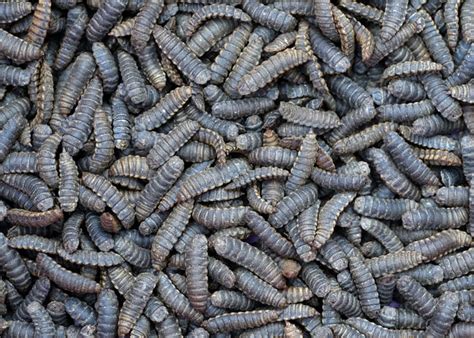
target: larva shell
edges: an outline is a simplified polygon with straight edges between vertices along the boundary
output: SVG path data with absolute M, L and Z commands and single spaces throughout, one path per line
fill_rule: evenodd
M 132 241 L 121 236 L 115 240 L 114 250 L 123 257 L 126 261 L 134 266 L 145 268 L 149 266 L 151 261 L 151 255 L 150 250 L 143 248 Z
M 373 318 L 377 317 L 380 310 L 380 300 L 376 284 L 374 278 L 371 273 L 369 268 L 362 259 L 356 256 L 349 257 L 349 268 L 356 287 L 359 300 L 363 311 L 369 318 Z
M 153 178 L 151 178 L 149 182 L 142 191 L 135 207 L 137 219 L 140 221 L 145 219 L 151 214 L 158 204 L 160 200 L 176 181 L 184 170 L 184 162 L 178 157 L 176 156 L 171 158 L 159 168 Z
M 66 30 L 54 62 L 53 68 L 57 70 L 64 69 L 72 60 L 76 51 L 79 46 L 80 40 L 85 32 L 89 19 L 86 9 L 80 5 L 71 9 L 68 13 L 66 23 Z
M 41 252 L 55 255 L 59 246 L 59 242 L 58 241 L 35 235 L 22 235 L 18 236 L 9 239 L 8 244 L 11 247 L 17 249 L 30 250 L 38 252 Z
M 209 70 L 193 53 L 193 52 L 170 31 L 160 26 L 155 26 L 153 34 L 157 43 L 160 48 L 180 70 L 194 82 L 198 84 L 205 84 L 210 80 L 211 74 Z
M 412 210 L 418 209 L 419 205 L 417 202 L 406 199 L 388 199 L 369 196 L 359 196 L 354 203 L 354 210 L 360 214 L 369 217 L 391 220 L 401 219 L 403 214 Z
M 316 167 L 312 169 L 311 179 L 318 185 L 324 188 L 332 189 L 338 191 L 350 191 L 359 190 L 368 184 L 370 180 L 368 176 L 364 175 L 351 175 L 335 173 L 323 170 Z
M 319 30 L 315 29 L 314 27 L 310 27 L 310 42 L 313 50 L 317 57 L 321 59 L 337 72 L 345 72 L 350 66 L 350 61 L 346 55 L 335 45 L 331 41 L 321 34 Z
M 139 71 L 136 63 L 132 56 L 128 53 L 124 51 L 120 50 L 117 55 L 119 66 L 120 72 L 124 82 L 127 95 L 134 104 L 139 104 L 144 102 L 146 98 L 146 90 L 145 83 L 144 79 Z
M 452 97 L 457 100 L 472 104 L 473 102 L 474 104 L 474 86 L 471 84 L 463 84 L 465 85 L 454 86 L 449 88 L 449 92 Z
M 157 290 L 164 304 L 168 306 L 172 311 L 178 315 L 183 317 L 195 323 L 200 324 L 203 320 L 203 315 L 199 312 L 195 310 L 192 306 L 190 302 L 176 287 L 171 281 L 164 273 L 160 273 L 158 278 L 159 278 Z
M 0 5 L 0 10 L 2 13 L 0 16 L 0 23 L 4 24 L 9 23 L 16 21 L 29 14 L 32 10 L 32 4 L 28 2 L 20 2 L 16 3 L 4 3 Z
M 293 248 L 291 243 L 282 236 L 271 227 L 269 223 L 265 222 L 267 221 L 257 213 L 252 211 L 248 211 L 245 216 L 245 219 L 248 227 L 273 251 L 279 255 L 285 257 L 293 257 L 296 253 Z
M 460 227 L 468 222 L 468 211 L 464 208 L 460 207 L 456 208 L 436 208 L 422 208 L 408 212 L 402 217 L 403 225 L 406 229 L 438 229 L 436 230 Z
M 84 213 L 80 212 L 75 212 L 64 222 L 62 234 L 62 244 L 67 253 L 72 253 L 77 250 L 79 246 L 80 241 L 79 243 L 80 228 L 85 218 Z
M 283 118 L 291 122 L 310 127 L 321 129 L 331 129 L 339 126 L 340 120 L 334 112 L 330 111 L 313 110 L 308 108 L 300 107 L 294 104 L 283 102 L 280 103 L 279 111 Z
M 443 66 L 437 63 L 430 61 L 407 61 L 392 65 L 385 69 L 382 75 L 382 79 L 386 81 L 395 78 L 400 77 L 404 77 L 429 73 L 433 73 L 440 72 L 443 68 Z
M 40 48 L 31 43 L 21 39 L 17 37 L 2 29 L 0 31 L 0 38 L 2 42 L 0 44 L 0 49 L 3 55 L 16 61 L 20 63 L 34 60 L 38 59 L 42 56 L 42 52 Z
M 104 289 L 97 295 L 97 300 L 95 304 L 95 308 L 97 312 L 97 323 L 96 332 L 97 336 L 102 338 L 109 337 L 111 332 L 115 332 L 117 328 L 118 317 L 119 309 L 119 305 L 117 297 L 114 291 L 110 289 Z
M 296 40 L 297 32 L 295 31 L 291 31 L 289 32 L 280 34 L 273 40 L 264 47 L 264 51 L 268 53 L 276 53 L 284 50 L 294 44 Z
M 390 132 L 385 136 L 384 143 L 392 158 L 398 163 L 401 170 L 402 170 L 414 180 L 421 184 L 438 185 L 439 181 L 432 171 L 415 155 L 408 144 L 395 132 Z
M 389 328 L 398 329 L 423 329 L 426 327 L 426 323 L 424 319 L 415 312 L 411 310 L 407 309 L 384 306 L 380 312 L 380 316 L 378 319 L 378 323 L 385 327 Z
M 8 175 L 3 175 L 1 179 L 7 184 L 14 188 L 19 190 L 30 196 L 32 201 L 41 211 L 45 211 L 53 207 L 54 203 L 52 196 L 48 188 L 45 183 L 40 179 L 34 176 L 27 175 L 21 174 L 6 174 Z
M 27 311 L 31 318 L 34 326 L 34 333 L 40 336 L 45 337 L 51 338 L 55 336 L 56 330 L 53 322 L 50 315 L 42 305 L 39 302 L 35 301 L 27 306 Z
M 439 285 L 438 290 L 442 292 L 451 291 L 458 291 L 470 289 L 474 281 L 474 279 L 473 275 L 467 275 L 469 276 L 464 276 L 452 279 Z
M 294 49 L 287 49 L 272 56 L 267 60 L 263 61 L 260 65 L 256 66 L 251 72 L 243 76 L 239 83 L 238 90 L 240 95 L 247 95 L 252 93 L 263 87 L 285 72 L 295 67 L 304 63 L 308 60 L 307 54 L 302 51 Z
M 466 233 L 462 231 L 454 229 L 447 229 L 427 238 L 412 242 L 406 246 L 406 250 L 416 251 L 420 253 L 429 261 L 446 255 L 460 248 L 467 246 L 471 243 L 471 237 Z
M 432 317 L 436 309 L 436 300 L 430 295 L 426 289 L 410 277 L 408 276 L 401 276 L 397 282 L 397 288 L 400 293 L 410 307 L 426 319 L 428 319 Z
M 215 18 L 208 21 L 197 30 L 187 41 L 187 45 L 191 50 L 197 57 L 201 57 L 213 47 L 217 42 L 225 37 L 231 33 L 234 29 L 236 25 L 233 20 L 228 20 L 219 18 Z
M 407 0 L 397 1 L 392 2 L 386 6 L 383 17 L 382 22 L 382 27 L 379 33 L 382 39 L 387 40 L 391 39 L 401 27 L 404 21 L 407 12 L 408 2 Z
M 292 320 L 305 318 L 312 317 L 318 315 L 318 313 L 316 309 L 308 305 L 304 304 L 291 304 L 289 305 L 283 309 L 279 317 L 280 320 Z
M 140 52 L 144 49 L 149 39 L 152 32 L 154 21 L 155 23 L 163 9 L 164 5 L 162 0 L 145 1 L 135 18 L 133 26 L 131 32 L 131 37 L 130 41 L 135 50 Z
M 164 267 L 166 259 L 174 245 L 178 240 L 185 228 L 191 216 L 193 205 L 193 200 L 184 202 L 183 202 L 175 206 L 167 218 L 159 229 L 154 239 L 151 250 L 152 265 L 158 270 Z
M 67 261 L 80 265 L 93 266 L 103 267 L 107 267 L 122 264 L 123 260 L 120 256 L 114 253 L 108 252 L 97 252 L 86 250 L 80 250 L 73 253 L 67 253 L 63 248 L 58 248 L 57 253 L 60 257 Z
M 111 52 L 104 43 L 100 42 L 94 42 L 92 45 L 92 49 L 94 57 L 102 79 L 104 92 L 109 93 L 114 91 L 118 84 L 119 80 L 119 72 L 114 58 Z
M 227 332 L 252 328 L 259 327 L 263 325 L 277 320 L 279 316 L 279 311 L 275 310 L 255 310 L 257 311 L 235 312 L 221 315 L 207 319 L 202 325 L 211 333 Z
M 431 285 L 440 283 L 443 280 L 444 276 L 443 270 L 439 266 L 431 264 L 424 264 L 418 266 L 414 268 L 401 273 L 401 276 L 405 274 L 411 276 L 421 284 L 424 285 Z
M 147 157 L 147 163 L 151 168 L 155 169 L 161 166 L 172 156 L 196 133 L 199 128 L 199 123 L 192 121 L 185 121 L 179 124 L 159 140 L 150 151 Z
M 295 190 L 290 193 L 279 202 L 276 206 L 276 211 L 272 214 L 270 216 L 268 220 L 274 227 L 279 228 L 283 227 L 285 225 L 297 215 L 301 211 L 308 207 L 317 200 L 318 196 L 318 190 L 316 186 L 312 183 L 308 183 Z
M 17 115 L 7 121 L 3 126 L 1 130 L 0 139 L 0 160 L 3 161 L 14 144 L 16 140 L 20 135 L 21 131 L 26 124 L 26 120 L 21 116 Z
M 57 169 L 56 154 L 57 148 L 58 148 L 62 138 L 59 134 L 53 134 L 46 139 L 39 149 L 37 157 L 37 165 L 39 174 L 42 179 L 52 188 L 56 187 L 59 183 L 59 178 Z
M 461 105 L 460 107 L 459 103 L 449 96 L 448 89 L 439 76 L 432 74 L 422 75 L 422 81 L 424 85 L 428 97 L 432 100 L 433 104 L 443 117 L 450 121 L 455 121 L 461 116 L 462 112 Z
M 28 289 L 32 282 L 30 274 L 28 271 L 24 262 L 16 250 L 8 247 L 8 241 L 6 237 L 2 234 L 0 237 L 0 249 L 2 253 L 0 260 L 0 264 L 6 275 L 8 279 L 17 289 L 21 291 L 25 291 Z
M 52 19 L 51 0 L 41 0 L 43 1 L 38 1 L 38 3 L 33 14 L 33 17 L 26 36 L 25 40 L 41 48 L 44 42 L 53 18 Z
M 183 86 L 175 89 L 162 98 L 154 107 L 140 115 L 135 120 L 136 127 L 140 129 L 151 130 L 157 128 L 163 124 L 175 114 L 180 109 L 184 106 L 191 96 L 192 90 L 190 86 Z
M 118 321 L 118 329 L 117 331 L 119 335 L 125 335 L 129 333 L 143 311 L 154 289 L 158 282 L 159 277 L 151 273 L 145 273 L 138 274 L 135 281 L 125 297 L 125 301 L 120 311 Z
M 187 295 L 193 307 L 200 312 L 205 312 L 209 296 L 207 276 L 208 257 L 207 250 L 207 240 L 204 235 L 195 235 L 188 244 L 185 253 L 186 283 Z
M 424 89 L 422 84 L 413 81 L 402 79 L 397 79 L 392 81 L 388 85 L 388 89 L 390 93 L 394 96 L 398 98 L 402 98 L 408 101 L 415 102 L 426 98 L 426 93 Z
M 77 293 L 94 293 L 99 292 L 101 288 L 99 284 L 85 277 L 65 269 L 48 256 L 42 253 L 39 253 L 36 258 L 36 262 L 43 273 L 53 282 L 65 290 Z
M 438 262 L 439 266 L 443 269 L 445 279 L 452 279 L 466 274 L 471 271 L 474 264 L 473 255 L 474 250 L 470 249 L 464 251 L 441 258 Z
M 366 261 L 366 266 L 370 269 L 371 273 L 375 278 L 383 276 L 410 269 L 422 263 L 426 259 L 419 251 L 415 251 L 411 248 L 407 248 L 406 251 L 399 251 L 395 252 L 372 258 Z
M 245 296 L 245 295 L 237 291 L 224 290 L 220 290 L 213 293 L 210 298 L 211 303 L 215 306 L 228 309 L 240 311 L 248 311 L 253 309 L 256 303 Z
M 331 291 L 330 287 L 328 278 L 323 271 L 319 268 L 317 264 L 313 263 L 308 263 L 303 266 L 301 273 L 301 277 L 315 295 L 319 297 L 324 297 Z
M 177 197 L 179 201 L 187 200 L 208 191 L 221 186 L 229 182 L 240 175 L 240 173 L 249 169 L 248 163 L 242 159 L 234 159 L 226 162 L 224 165 L 207 169 L 194 176 L 190 177 L 183 182 Z
M 331 6 L 332 14 L 341 43 L 341 50 L 351 61 L 354 57 L 355 47 L 355 34 L 353 26 L 350 20 L 339 8 L 335 6 Z
M 271 258 L 261 251 L 254 247 L 237 239 L 229 237 L 216 237 L 212 245 L 219 255 L 236 263 L 244 267 L 253 272 L 258 276 L 278 289 L 284 288 L 285 283 L 284 279 L 277 265 Z
M 313 245 L 315 248 L 319 248 L 325 244 L 332 234 L 334 230 L 336 223 L 337 219 L 342 212 L 356 196 L 356 194 L 352 192 L 348 192 L 344 193 L 339 193 L 335 195 L 323 205 L 319 213 L 316 229 L 315 237 L 313 241 Z
M 295 18 L 291 15 L 285 12 L 279 10 L 259 3 L 255 3 L 251 1 L 244 0 L 242 4 L 242 8 L 249 14 L 251 18 L 260 24 L 268 27 L 273 29 L 277 31 L 286 32 L 293 30 L 296 26 L 297 22 Z
M 364 217 L 361 220 L 361 228 L 369 233 L 374 237 L 390 252 L 395 252 L 403 249 L 403 245 L 394 232 L 384 223 Z

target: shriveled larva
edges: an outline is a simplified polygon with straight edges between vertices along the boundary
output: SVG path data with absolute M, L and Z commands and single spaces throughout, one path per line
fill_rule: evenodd
M 129 263 L 135 266 L 144 268 L 148 266 L 151 261 L 151 257 L 150 250 L 141 247 L 132 241 L 122 236 L 117 237 L 115 240 L 114 250 L 121 256 Z
M 371 258 L 366 261 L 366 264 L 375 278 L 383 276 L 410 269 L 422 263 L 426 259 L 420 252 L 412 250 L 408 251 L 399 251 Z
M 166 259 L 175 243 L 176 243 L 184 230 L 191 216 L 193 206 L 193 202 L 191 199 L 190 201 L 182 202 L 176 206 L 175 206 L 158 231 L 154 239 L 151 250 L 152 265 L 159 270 L 164 267 Z
M 313 241 L 313 247 L 319 248 L 326 243 L 332 234 L 334 230 L 336 223 L 337 219 L 341 213 L 355 197 L 355 193 L 351 192 L 345 193 L 339 193 L 335 195 L 322 206 L 319 214 L 316 229 L 315 237 Z
M 177 314 L 184 317 L 193 322 L 200 324 L 203 320 L 203 315 L 199 312 L 194 309 L 189 301 L 174 285 L 169 278 L 165 274 L 161 272 L 158 278 L 158 285 L 157 289 L 160 296 L 164 303 Z
M 257 91 L 258 89 L 262 88 L 276 78 L 285 72 L 295 67 L 304 63 L 308 60 L 308 55 L 302 51 L 294 49 L 288 49 L 271 56 L 270 58 L 254 68 L 251 72 L 243 76 L 239 82 L 238 91 L 240 95 L 247 95 Z
M 181 71 L 187 76 L 195 82 L 199 84 L 204 84 L 210 80 L 211 74 L 208 68 L 195 56 L 193 52 L 170 31 L 160 26 L 155 26 L 153 34 L 157 43 L 160 48 Z
M 354 210 L 360 214 L 369 217 L 391 220 L 397 220 L 401 219 L 403 214 L 419 208 L 419 204 L 413 200 L 405 199 L 393 199 L 379 198 L 371 196 L 359 196 L 354 202 Z
M 292 15 L 274 8 L 258 3 L 253 3 L 255 2 L 245 0 L 242 5 L 243 9 L 249 14 L 252 19 L 264 26 L 267 26 L 275 30 L 283 32 L 287 32 L 293 30 L 297 23 L 296 19 Z
M 320 129 L 329 129 L 334 128 L 339 126 L 340 120 L 334 112 L 328 111 L 313 110 L 308 108 L 300 107 L 296 105 L 291 103 L 281 102 L 280 105 L 279 110 L 283 118 L 291 122 L 297 123 L 303 125 Z
M 193 307 L 200 312 L 204 312 L 206 308 L 209 296 L 207 276 L 208 257 L 207 248 L 207 240 L 205 236 L 199 234 L 194 236 L 188 244 L 185 253 L 186 283 L 187 295 Z
M 63 289 L 76 293 L 94 293 L 99 292 L 101 288 L 99 284 L 85 277 L 65 269 L 48 256 L 42 253 L 39 253 L 36 258 L 36 262 L 43 273 L 52 281 Z
M 443 269 L 445 279 L 451 279 L 462 276 L 470 272 L 474 264 L 474 249 L 468 249 L 464 251 L 443 257 L 438 261 L 438 265 Z
M 100 291 L 97 297 L 97 301 L 95 305 L 95 308 L 97 312 L 97 331 L 96 333 L 98 337 L 104 338 L 109 336 L 111 332 L 115 332 L 117 326 L 119 309 L 119 305 L 117 297 L 114 291 L 110 289 L 104 289 Z
M 118 319 L 118 329 L 117 331 L 119 335 L 125 335 L 129 333 L 143 311 L 159 279 L 160 278 L 152 273 L 145 272 L 138 275 L 135 281 L 126 296 L 125 301 L 120 311 Z
M 421 208 L 417 210 L 412 210 L 405 213 L 402 218 L 403 226 L 408 229 L 437 229 L 458 228 L 467 223 L 468 219 L 468 213 L 467 209 L 462 207 L 448 208 L 441 208 L 435 207 L 433 208 Z
M 50 225 L 63 219 L 64 215 L 61 209 L 57 208 L 44 211 L 32 211 L 21 209 L 15 209 L 13 208 L 8 210 L 6 219 L 9 223 L 13 225 L 17 225 L 35 227 L 45 227 Z
M 352 257 L 349 257 L 349 264 L 350 272 L 354 281 L 357 291 L 359 302 L 360 300 L 361 307 L 364 313 L 371 318 L 377 317 L 380 310 L 380 301 L 377 286 L 368 266 L 364 262 L 361 258 L 356 256 Z
M 8 245 L 13 248 L 18 249 L 30 250 L 38 252 L 41 252 L 49 254 L 56 254 L 57 250 L 59 247 L 59 242 L 55 240 L 35 235 L 23 235 L 17 236 L 9 239 Z
M 267 282 L 279 289 L 284 288 L 285 282 L 280 270 L 276 264 L 271 258 L 261 251 L 254 247 L 237 239 L 229 237 L 216 237 L 212 245 L 218 254 L 248 269 Z
M 409 276 L 401 276 L 397 282 L 397 288 L 400 293 L 410 307 L 426 319 L 430 319 L 433 315 L 435 311 L 436 307 L 436 301 L 426 289 Z
M 279 316 L 279 311 L 275 310 L 254 310 L 256 311 L 236 312 L 221 315 L 207 319 L 203 324 L 207 331 L 212 333 L 227 332 L 237 330 L 249 329 L 250 328 L 259 327 L 263 325 L 277 320 Z

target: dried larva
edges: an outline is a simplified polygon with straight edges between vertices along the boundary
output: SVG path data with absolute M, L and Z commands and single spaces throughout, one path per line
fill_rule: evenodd
M 297 22 L 295 18 L 290 14 L 268 6 L 250 1 L 244 0 L 242 6 L 245 12 L 247 12 L 253 20 L 264 26 L 271 28 L 277 31 L 286 32 L 293 30 L 296 26 Z
M 122 222 L 125 228 L 129 228 L 133 223 L 135 217 L 133 209 L 123 196 L 106 178 L 90 173 L 83 173 L 82 179 L 84 184 L 89 188 L 100 196 L 107 204 Z
M 152 273 L 145 272 L 140 274 L 136 277 L 135 281 L 126 296 L 125 301 L 120 311 L 118 319 L 118 335 L 125 335 L 129 333 L 143 311 L 154 289 L 158 282 L 159 278 Z
M 400 293 L 410 307 L 426 319 L 431 318 L 435 312 L 436 308 L 436 300 L 429 294 L 427 290 L 412 278 L 408 276 L 401 276 L 397 282 L 397 288 Z
M 151 254 L 149 249 L 143 248 L 132 241 L 122 236 L 120 236 L 114 240 L 115 244 L 114 246 L 114 250 L 123 257 L 126 261 L 134 266 L 144 268 L 150 265 L 151 259 Z
M 395 132 L 389 132 L 384 139 L 384 145 L 394 160 L 402 171 L 420 184 L 437 185 L 439 184 L 439 180 L 434 174 L 413 152 L 409 145 Z
M 413 200 L 405 199 L 393 199 L 381 198 L 370 196 L 359 196 L 354 202 L 354 210 L 360 214 L 369 217 L 391 220 L 397 220 L 401 219 L 403 214 L 419 208 L 419 204 Z
M 211 74 L 208 68 L 194 55 L 192 51 L 171 32 L 165 28 L 159 26 L 155 26 L 153 34 L 157 43 L 160 48 L 173 63 L 182 71 L 184 75 L 189 76 L 190 79 L 199 84 L 204 84 L 210 80 Z
M 135 209 L 137 218 L 139 221 L 143 220 L 151 214 L 158 204 L 160 200 L 169 189 L 175 183 L 179 176 L 183 172 L 184 166 L 184 162 L 178 157 L 176 156 L 171 158 L 159 168 L 154 176 L 145 187 L 142 191 L 140 197 L 137 202 L 137 205 Z
M 329 293 L 326 297 L 326 299 L 331 306 L 337 311 L 340 312 L 348 317 L 359 317 L 362 313 L 359 302 L 355 296 L 350 293 L 346 291 L 340 290 L 334 290 Z
M 452 279 L 469 273 L 474 265 L 474 261 L 473 257 L 474 250 L 468 248 L 467 250 L 457 253 L 449 255 L 438 260 L 438 264 L 443 270 L 445 279 Z
M 93 42 L 92 47 L 93 55 L 102 79 L 104 92 L 109 93 L 114 91 L 118 85 L 119 79 L 119 71 L 116 63 L 114 57 L 111 52 L 104 43 L 100 42 Z
M 284 50 L 289 47 L 295 43 L 296 39 L 297 32 L 295 31 L 291 31 L 289 32 L 283 33 L 279 35 L 273 40 L 264 47 L 264 51 L 268 53 L 276 53 Z
M 439 292 L 454 291 L 467 290 L 472 288 L 472 284 L 474 283 L 474 275 L 467 275 L 469 276 L 464 276 L 452 279 L 439 285 L 438 288 Z
M 196 133 L 199 128 L 199 123 L 192 121 L 186 121 L 179 124 L 167 134 L 159 139 L 151 150 L 147 157 L 147 163 L 151 168 L 156 169 L 162 165 L 176 152 Z
M 0 31 L 0 35 L 2 43 L 0 43 L 0 49 L 3 55 L 14 60 L 18 62 L 23 62 L 35 60 L 42 56 L 42 52 L 39 47 L 31 43 L 17 37 L 2 29 Z
M 470 104 L 474 103 L 474 86 L 471 84 L 463 84 L 465 85 L 460 85 L 451 87 L 449 88 L 449 92 L 452 97 L 459 101 L 465 102 Z
M 139 52 L 143 51 L 150 37 L 153 28 L 153 24 L 158 18 L 163 9 L 164 5 L 163 0 L 153 0 L 144 2 L 134 20 L 133 25 L 131 32 L 131 37 L 130 41 L 135 50 Z
M 208 257 L 207 248 L 207 240 L 204 235 L 198 235 L 200 234 L 194 236 L 188 244 L 185 253 L 186 289 L 189 300 L 194 308 L 200 312 L 204 312 L 206 308 L 209 296 L 207 276 Z
M 227 332 L 252 328 L 261 326 L 268 323 L 276 321 L 279 316 L 279 311 L 275 310 L 255 310 L 257 311 L 237 312 L 225 314 L 210 318 L 203 322 L 203 326 L 211 333 Z
M 117 297 L 114 291 L 110 289 L 104 289 L 100 291 L 97 297 L 97 300 L 95 304 L 95 308 L 97 312 L 97 336 L 102 338 L 109 337 L 111 332 L 115 332 L 117 327 L 119 309 L 119 305 Z
M 410 251 L 399 251 L 371 258 L 366 261 L 366 266 L 370 269 L 371 273 L 375 278 L 392 274 L 398 272 L 410 269 L 422 263 L 426 259 L 421 253 L 410 248 L 406 248 Z
M 339 126 L 340 120 L 334 112 L 329 111 L 313 110 L 308 108 L 300 107 L 294 104 L 283 102 L 280 103 L 279 111 L 283 118 L 291 122 L 310 127 L 321 129 L 331 129 Z
M 422 285 L 432 285 L 440 283 L 443 280 L 444 276 L 443 270 L 439 266 L 431 264 L 423 264 L 411 269 L 401 273 L 401 275 L 408 275 L 412 277 Z
M 352 192 L 347 192 L 345 193 L 339 193 L 335 195 L 322 206 L 318 216 L 315 237 L 313 241 L 313 245 L 315 248 L 319 248 L 324 245 L 331 236 L 334 230 L 336 223 L 337 219 L 342 212 L 356 196 L 356 194 Z
M 48 256 L 42 253 L 39 253 L 36 258 L 36 262 L 43 273 L 53 282 L 65 290 L 77 293 L 94 293 L 99 292 L 101 288 L 99 284 L 92 280 L 65 269 Z
M 4 24 L 9 23 L 16 21 L 29 14 L 32 10 L 32 4 L 28 2 L 20 2 L 16 3 L 5 3 L 1 4 L 0 9 L 2 13 L 0 16 L 0 23 Z
M 39 336 L 46 337 L 55 337 L 56 329 L 50 315 L 42 305 L 39 302 L 35 301 L 27 306 L 27 311 L 31 318 L 34 326 L 34 334 Z
M 349 268 L 357 290 L 358 297 L 363 311 L 369 318 L 373 318 L 377 317 L 380 310 L 380 301 L 378 292 L 373 275 L 371 273 L 369 268 L 362 259 L 356 256 L 349 257 Z
M 346 323 L 354 328 L 363 335 L 376 337 L 381 336 L 400 336 L 417 337 L 421 337 L 424 331 L 416 330 L 398 330 L 388 329 L 362 318 L 353 317 L 346 320 Z
M 167 305 L 172 311 L 178 315 L 183 317 L 193 322 L 200 324 L 203 320 L 203 315 L 199 312 L 195 310 L 192 306 L 190 302 L 174 285 L 169 278 L 164 273 L 160 273 L 158 279 L 158 284 L 157 289 L 160 296 L 165 305 Z
M 432 236 L 412 242 L 405 247 L 406 250 L 416 251 L 420 253 L 429 261 L 445 255 L 458 249 L 467 246 L 471 243 L 471 237 L 463 231 L 454 229 L 448 229 L 437 233 Z
M 174 245 L 178 240 L 185 228 L 190 218 L 193 207 L 193 200 L 189 201 L 183 202 L 175 206 L 158 231 L 154 239 L 151 250 L 152 265 L 159 270 L 164 267 L 166 259 Z
M 468 212 L 464 207 L 446 208 L 441 208 L 436 207 L 432 208 L 421 208 L 417 210 L 408 211 L 402 218 L 403 226 L 408 229 L 434 229 L 438 230 L 452 228 L 459 228 L 468 222 Z
M 9 223 L 13 225 L 17 225 L 35 227 L 45 227 L 62 220 L 64 216 L 63 212 L 59 208 L 52 209 L 45 211 L 33 211 L 13 208 L 8 210 L 6 219 Z
M 85 187 L 81 184 L 79 187 L 79 201 L 81 205 L 87 209 L 100 213 L 104 211 L 106 206 L 106 205 L 99 196 L 89 189 Z
M 11 152 L 0 165 L 0 171 L 2 174 L 15 173 L 33 173 L 37 172 L 37 154 L 34 152 Z
M 315 295 L 319 297 L 324 297 L 331 291 L 330 287 L 328 278 L 323 271 L 319 268 L 317 264 L 313 263 L 308 263 L 303 266 L 301 273 L 301 277 Z
M 245 224 L 245 214 L 249 211 L 249 207 L 238 207 L 222 208 L 208 207 L 200 204 L 196 204 L 193 211 L 192 215 L 194 220 L 207 227 L 207 228 L 216 230 L 238 226 Z
M 247 95 L 252 93 L 263 87 L 288 70 L 304 63 L 308 60 L 307 54 L 302 51 L 294 49 L 288 49 L 271 56 L 268 60 L 264 61 L 259 65 L 254 68 L 251 72 L 243 76 L 239 83 L 238 90 L 240 95 Z
M 379 324 L 385 327 L 393 329 L 426 329 L 426 321 L 414 311 L 408 309 L 391 307 L 389 306 L 385 306 L 381 309 L 379 318 L 377 320 Z
M 275 107 L 274 101 L 269 98 L 263 97 L 258 97 L 254 98 L 248 98 L 237 100 L 227 100 L 214 103 L 212 107 L 212 115 L 216 116 L 216 117 L 228 120 L 233 120 L 249 116 L 255 114 L 261 114 L 267 112 L 271 110 Z
M 283 294 L 269 284 L 259 278 L 249 271 L 241 268 L 235 270 L 236 282 L 236 287 L 241 291 L 249 298 L 257 301 L 261 303 L 271 305 L 275 307 L 280 308 L 286 306 L 286 300 Z
M 396 130 L 398 126 L 394 123 L 390 122 L 386 122 L 382 123 L 376 124 L 361 131 L 339 140 L 334 144 L 333 148 L 336 153 L 340 155 L 349 154 L 359 151 L 363 150 L 377 143 L 383 139 L 388 133 Z
M 79 326 L 90 325 L 94 325 L 97 321 L 96 314 L 93 308 L 82 301 L 75 297 L 68 297 L 64 303 L 66 311 L 73 320 L 75 324 Z
M 382 39 L 387 40 L 393 37 L 402 25 L 405 18 L 407 12 L 408 0 L 401 1 L 395 1 L 392 3 L 387 4 L 382 21 L 382 27 L 379 33 Z
M 426 93 L 423 87 L 423 85 L 417 82 L 404 79 L 396 79 L 398 80 L 391 81 L 388 85 L 388 89 L 390 93 L 394 96 L 411 102 L 415 102 L 426 98 Z
M 240 265 L 255 273 L 258 276 L 278 289 L 285 287 L 285 282 L 280 270 L 276 264 L 271 258 L 261 251 L 254 247 L 237 239 L 229 237 L 216 237 L 213 243 L 211 243 L 213 247 L 219 255 Z
M 276 206 L 276 211 L 272 214 L 270 216 L 268 220 L 270 224 L 277 228 L 281 228 L 296 216 L 300 212 L 308 207 L 317 200 L 318 196 L 318 190 L 316 186 L 312 183 L 308 183 L 293 191 L 283 198 Z
M 386 224 L 376 220 L 364 217 L 361 220 L 361 228 L 366 231 L 374 237 L 390 252 L 395 252 L 403 249 L 403 245 L 396 235 Z
M 30 250 L 38 252 L 41 252 L 49 254 L 56 254 L 57 250 L 59 247 L 59 242 L 55 240 L 35 235 L 22 235 L 9 239 L 8 244 L 11 247 L 17 249 Z
M 3 124 L 0 135 L 0 160 L 3 161 L 19 136 L 23 128 L 25 127 L 26 121 L 22 116 L 15 115 L 15 116 L 9 119 Z
M 248 157 L 250 163 L 257 165 L 264 166 L 274 166 L 282 168 L 286 168 L 290 169 L 292 167 L 297 156 L 297 152 L 293 150 L 280 147 L 276 146 L 266 146 L 255 149 L 251 152 Z
M 187 86 L 181 86 L 170 92 L 159 101 L 159 103 L 149 110 L 138 116 L 135 120 L 136 127 L 147 130 L 151 130 L 156 128 L 163 124 L 175 114 L 189 99 L 192 93 L 191 87 Z

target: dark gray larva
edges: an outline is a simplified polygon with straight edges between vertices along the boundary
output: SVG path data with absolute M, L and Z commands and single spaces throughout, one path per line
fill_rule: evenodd
M 7 336 L 159 337 L 256 336 L 357 336 L 420 337 L 468 336 L 473 329 L 473 250 L 474 137 L 473 84 L 469 82 L 474 74 L 474 8 L 472 1 L 450 0 L 343 1 L 265 0 L 104 0 L 40 0 L 36 3 L 0 3 L 0 218 L 5 236 L 0 234 L 0 313 L 5 319 L 0 328 Z

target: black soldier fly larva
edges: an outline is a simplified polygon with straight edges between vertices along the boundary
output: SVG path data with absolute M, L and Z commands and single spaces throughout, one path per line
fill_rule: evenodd
M 338 0 L 86 0 L 40 0 L 0 3 L 0 220 L 4 235 L 0 235 L 0 333 L 10 336 L 153 337 L 265 336 L 312 337 L 466 337 L 472 335 L 474 250 L 472 246 L 474 211 L 474 98 L 474 5 L 472 0 Z

